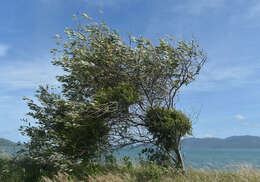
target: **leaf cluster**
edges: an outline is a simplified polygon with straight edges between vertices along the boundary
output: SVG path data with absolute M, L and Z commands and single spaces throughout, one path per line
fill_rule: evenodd
M 150 133 L 152 134 L 158 145 L 163 145 L 166 150 L 169 151 L 174 150 L 172 149 L 178 148 L 181 137 L 182 137 L 188 134 L 188 135 L 192 135 L 192 124 L 189 118 L 184 114 L 181 111 L 164 108 L 156 107 L 148 110 L 144 121 Z

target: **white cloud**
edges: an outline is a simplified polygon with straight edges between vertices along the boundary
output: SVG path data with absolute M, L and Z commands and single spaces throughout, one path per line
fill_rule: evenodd
M 4 44 L 0 44 L 0 57 L 5 56 L 7 53 L 9 49 L 9 46 Z
M 245 120 L 245 117 L 239 114 L 238 114 L 234 116 L 236 117 L 235 118 L 238 120 Z
M 0 70 L 0 85 L 2 88 L 14 90 L 21 89 L 30 88 L 34 89 L 36 88 L 41 84 L 43 85 L 48 84 L 52 85 L 56 85 L 59 83 L 55 80 L 57 75 L 61 75 L 62 72 L 63 71 L 50 63 L 50 59 L 46 57 L 45 59 L 44 57 L 40 60 L 35 59 L 29 62 L 27 61 L 13 61 L 12 65 L 11 63 L 7 65 L 1 65 Z
M 237 59 L 236 63 L 229 60 L 224 60 L 217 62 L 212 62 L 205 65 L 201 72 L 196 81 L 187 86 L 183 91 L 212 91 L 227 90 L 231 89 L 244 87 L 247 85 L 256 85 L 260 84 L 260 80 L 255 79 L 259 73 L 260 64 L 251 64 L 252 60 L 258 58 L 240 58 L 242 59 Z

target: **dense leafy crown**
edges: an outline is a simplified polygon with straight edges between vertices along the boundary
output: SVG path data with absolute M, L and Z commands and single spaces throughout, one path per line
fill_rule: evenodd
M 182 137 L 188 134 L 191 135 L 192 133 L 192 124 L 189 118 L 184 114 L 180 111 L 163 108 L 156 107 L 148 110 L 147 113 L 145 120 L 144 120 L 147 127 L 150 133 L 151 133 L 158 144 L 159 145 L 163 145 L 165 149 L 169 151 L 173 149 L 178 148 L 181 137 Z

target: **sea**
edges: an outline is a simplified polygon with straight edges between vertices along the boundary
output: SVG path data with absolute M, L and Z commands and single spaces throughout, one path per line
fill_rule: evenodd
M 244 149 L 234 148 L 219 148 L 221 149 L 203 148 L 197 149 L 191 148 L 182 148 L 182 152 L 184 159 L 186 168 L 206 169 L 215 170 L 219 170 L 238 169 L 246 167 L 246 168 L 250 167 L 260 169 L 260 148 L 254 149 L 248 149 L 242 148 Z M 126 148 L 114 153 L 114 155 L 118 162 L 122 161 L 123 157 L 128 156 L 133 162 L 137 162 L 140 158 L 139 154 L 143 148 L 141 147 L 134 148 Z M 6 156 L 7 153 L 10 156 L 15 156 L 15 152 L 16 152 L 20 149 L 16 147 L 0 147 L 0 156 Z
M 183 148 L 182 151 L 186 167 L 189 168 L 217 170 L 223 170 L 221 169 L 228 170 L 246 168 L 255 168 L 260 169 L 260 148 L 253 149 L 237 148 L 222 148 L 218 149 L 214 148 L 215 149 L 209 148 Z M 140 153 L 143 148 L 137 147 L 138 148 L 126 149 L 116 153 L 117 158 L 121 161 L 124 156 L 128 156 L 134 161 L 138 161 L 139 157 L 138 153 Z

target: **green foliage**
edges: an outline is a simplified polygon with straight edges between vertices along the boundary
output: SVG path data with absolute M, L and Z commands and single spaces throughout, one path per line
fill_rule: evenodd
M 112 154 L 108 154 L 106 155 L 105 156 L 105 164 L 108 165 L 115 166 L 117 164 L 117 160 L 115 156 Z
M 119 108 L 121 112 L 128 112 L 128 110 L 129 106 L 134 104 L 138 102 L 140 100 L 138 92 L 134 90 L 134 88 L 130 85 L 126 83 L 122 82 L 124 83 L 119 83 L 116 87 L 112 88 L 113 87 L 104 88 L 100 89 L 95 98 L 95 100 L 99 103 L 104 103 L 115 102 L 118 104 L 118 108 Z
M 174 109 L 170 109 L 158 107 L 149 108 L 145 117 L 144 122 L 149 131 L 152 135 L 155 142 L 155 148 L 146 149 L 141 152 L 148 153 L 148 159 L 157 163 L 161 165 L 166 165 L 166 166 L 171 164 L 171 162 L 177 167 L 183 168 L 183 162 L 182 157 L 180 153 L 180 146 L 181 138 L 186 135 L 192 135 L 192 124 L 189 118 L 184 114 L 180 111 Z M 171 154 L 174 153 L 174 155 Z
M 188 132 L 189 127 L 185 118 L 174 119 L 174 113 L 170 110 L 174 108 L 175 98 L 181 87 L 194 81 L 206 59 L 197 42 L 193 40 L 189 42 L 180 41 L 176 42 L 170 38 L 160 40 L 158 45 L 153 45 L 152 42 L 142 37 L 136 38 L 130 35 L 129 42 L 124 42 L 116 30 L 111 30 L 105 23 L 92 23 L 84 25 L 80 25 L 74 29 L 70 28 L 65 29 L 66 37 L 57 36 L 60 49 L 53 49 L 54 58 L 53 65 L 61 67 L 65 73 L 56 77 L 62 86 L 58 89 L 41 86 L 36 92 L 38 103 L 30 99 L 26 98 L 29 109 L 28 118 L 24 119 L 25 124 L 21 128 L 22 134 L 32 139 L 24 145 L 28 150 L 27 154 L 34 159 L 52 164 L 60 169 L 70 173 L 79 164 L 92 164 L 99 161 L 103 153 L 136 143 L 146 143 L 151 142 L 164 147 L 167 150 L 171 150 L 173 145 L 177 145 L 176 141 L 166 142 L 167 136 L 162 132 L 168 132 L 170 138 L 182 136 Z M 159 120 L 161 127 L 153 124 L 156 119 L 148 110 L 158 105 L 169 110 L 157 110 L 165 119 Z M 143 118 L 152 117 L 151 123 Z M 90 19 L 83 13 L 83 18 Z M 157 131 L 162 133 L 157 135 Z
M 174 150 L 174 149 L 179 147 L 180 138 L 188 134 L 191 135 L 192 133 L 192 124 L 189 118 L 184 114 L 180 111 L 165 108 L 155 107 L 156 108 L 152 108 L 148 109 L 146 117 L 144 121 L 149 131 L 153 136 L 155 138 L 158 145 L 163 145 L 164 148 L 168 151 Z
M 160 181 L 161 176 L 165 175 L 167 171 L 166 168 L 163 167 L 152 162 L 146 162 L 142 164 L 142 166 L 143 170 L 140 171 L 136 170 L 136 174 L 139 180 L 137 181 L 148 181 L 150 180 L 156 182 Z
M 122 161 L 123 159 L 123 163 L 126 167 L 128 171 L 129 170 L 133 167 L 133 163 L 131 162 L 130 157 L 124 156 L 126 157 L 123 157 Z
M 33 140 L 26 145 L 29 149 L 29 156 L 40 160 L 48 161 L 55 164 L 57 166 L 67 168 L 80 160 L 84 160 L 88 161 L 98 157 L 99 153 L 98 151 L 104 150 L 104 148 L 107 143 L 107 137 L 110 127 L 105 120 L 111 116 L 109 105 L 106 112 L 100 110 L 104 105 L 93 104 L 89 102 L 76 102 L 72 100 L 68 100 L 62 99 L 58 94 L 48 93 L 48 88 L 40 87 L 36 96 L 43 107 L 38 106 L 32 101 L 28 99 L 28 105 L 31 111 L 31 112 L 27 114 L 34 118 L 37 118 L 39 127 L 33 126 L 25 126 L 21 129 Z
M 8 160 L 4 159 L 0 159 L 0 181 L 9 182 L 18 182 L 16 181 L 23 182 L 36 182 L 41 181 L 42 176 L 52 177 L 55 173 L 56 175 L 57 170 L 52 166 L 48 164 L 39 163 L 39 161 L 33 160 L 29 158 L 20 158 L 18 159 L 10 159 Z
M 176 166 L 175 161 L 172 161 L 172 159 L 170 155 L 161 148 L 158 147 L 160 146 L 156 146 L 153 148 L 146 148 L 142 150 L 142 154 L 145 154 L 147 158 L 147 160 L 143 160 L 147 162 L 152 162 L 160 166 L 167 167 L 172 166 Z

